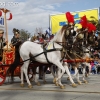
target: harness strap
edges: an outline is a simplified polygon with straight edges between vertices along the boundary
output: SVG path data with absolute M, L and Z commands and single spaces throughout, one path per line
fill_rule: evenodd
M 62 52 L 64 53 L 64 55 L 60 61 L 60 62 L 65 58 L 66 54 L 66 52 Z
M 64 51 L 63 54 L 64 52 L 64 55 L 60 61 L 60 62 L 65 58 L 66 54 L 66 52 L 65 52 L 63 48 L 61 51 Z M 53 43 L 53 47 L 55 50 L 54 41 Z M 56 43 L 60 45 L 60 44 L 56 42 Z M 62 45 L 61 44 L 61 46 L 62 46 Z
M 44 53 L 46 59 L 49 64 L 51 64 L 48 59 L 47 56 L 47 51 L 44 47 L 43 49 Z
M 53 43 L 53 47 L 55 50 L 54 41 Z
M 46 52 L 47 54 L 47 52 L 58 51 L 62 51 L 62 49 L 58 48 L 54 48 L 56 49 L 52 49 L 44 51 L 34 56 L 31 57 L 34 59 L 36 59 L 34 58 Z M 29 59 L 31 58 L 27 59 L 19 63 L 22 63 L 26 61 L 31 60 Z
M 47 52 L 49 51 L 45 49 L 47 48 L 43 48 L 44 54 L 48 63 L 51 64 L 47 57 Z M 54 45 L 54 41 L 53 44 L 53 48 L 56 52 L 57 50 Z M 59 61 L 62 61 L 64 59 L 65 55 L 64 55 L 62 59 Z

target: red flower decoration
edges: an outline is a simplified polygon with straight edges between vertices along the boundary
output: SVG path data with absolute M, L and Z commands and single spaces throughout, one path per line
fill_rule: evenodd
M 81 24 L 83 28 L 87 28 L 87 24 L 88 22 L 85 14 L 82 18 L 81 16 L 80 24 Z
M 68 23 L 74 23 L 74 17 L 70 12 L 66 12 L 66 18 L 68 21 Z
M 96 26 L 91 23 L 87 23 L 88 32 L 96 31 Z

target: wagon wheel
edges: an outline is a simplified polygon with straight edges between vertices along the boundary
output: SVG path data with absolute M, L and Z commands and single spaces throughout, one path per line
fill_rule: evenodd
M 1 85 L 5 82 L 6 76 L 6 68 L 4 67 L 5 68 L 1 67 L 0 70 L 0 85 Z
M 1 85 L 5 82 L 6 76 L 4 76 L 1 72 L 0 75 L 0 85 Z

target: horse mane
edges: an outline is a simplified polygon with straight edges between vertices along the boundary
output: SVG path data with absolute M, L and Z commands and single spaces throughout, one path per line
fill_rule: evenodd
M 68 27 L 68 25 L 64 25 L 61 29 L 61 33 L 63 33 L 63 31 L 65 31 Z
M 51 41 L 52 42 L 62 42 L 63 36 L 64 38 L 64 33 L 67 28 L 67 25 L 63 25 L 65 26 L 61 26 L 63 27 L 59 30 Z

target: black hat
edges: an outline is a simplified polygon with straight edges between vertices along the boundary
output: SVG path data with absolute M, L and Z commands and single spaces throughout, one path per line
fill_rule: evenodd
M 16 30 L 16 34 L 20 34 L 20 32 L 17 28 Z
M 13 29 L 13 33 L 16 34 L 20 34 L 20 31 L 18 29 L 14 28 Z
M 13 31 L 16 31 L 16 28 L 13 28 Z

